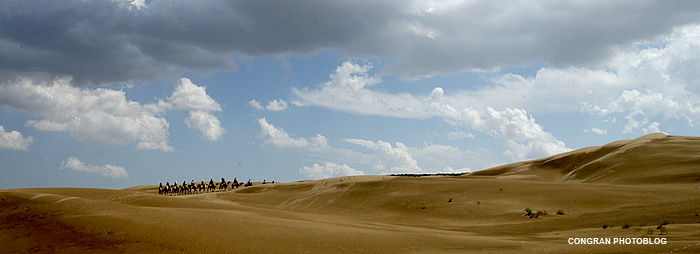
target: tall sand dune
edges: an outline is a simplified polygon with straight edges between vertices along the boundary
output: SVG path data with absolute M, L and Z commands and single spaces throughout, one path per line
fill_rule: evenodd
M 602 146 L 586 148 L 542 159 L 506 165 L 462 176 L 411 177 L 407 176 L 352 176 L 300 182 L 267 184 L 224 191 L 184 195 L 158 195 L 156 185 L 140 186 L 119 190 L 76 188 L 44 188 L 0 190 L 0 253 L 700 253 L 700 184 L 698 180 L 698 138 L 653 134 L 636 139 L 616 142 Z M 568 244 L 573 239 L 646 239 L 666 244 Z
M 545 181 L 569 181 L 595 183 L 657 184 L 666 183 L 693 183 L 700 182 L 700 138 L 683 136 L 670 136 L 656 132 L 633 140 L 624 140 L 597 147 L 589 147 L 541 159 L 505 165 L 481 171 L 475 172 L 472 176 L 482 175 L 497 176 L 503 178 L 531 179 Z

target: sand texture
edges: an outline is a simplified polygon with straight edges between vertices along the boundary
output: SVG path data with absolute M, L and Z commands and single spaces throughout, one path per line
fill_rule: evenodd
M 0 190 L 0 253 L 700 253 L 700 138 L 653 134 L 636 139 L 620 141 L 598 147 L 590 147 L 546 158 L 506 165 L 461 176 L 356 176 L 287 183 L 262 184 L 220 192 L 166 196 L 157 194 L 157 186 L 140 186 L 119 190 L 76 188 L 45 188 Z M 667 244 L 576 245 L 568 243 L 570 238 L 663 238 Z M 532 211 L 533 216 L 525 216 L 527 207 Z

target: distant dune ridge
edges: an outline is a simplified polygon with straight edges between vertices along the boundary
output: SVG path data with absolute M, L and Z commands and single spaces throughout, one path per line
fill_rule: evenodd
M 631 140 L 624 140 L 597 147 L 589 147 L 541 159 L 511 164 L 476 172 L 472 175 L 488 175 L 506 178 L 528 178 L 546 181 L 573 181 L 589 183 L 618 183 L 639 184 L 662 183 L 689 183 L 700 182 L 700 137 L 671 136 L 661 133 L 655 133 Z
M 41 188 L 0 190 L 0 253 L 343 253 L 700 253 L 700 138 L 651 134 L 632 140 L 624 140 L 597 147 L 590 147 L 541 159 L 514 163 L 459 176 L 406 177 L 402 176 L 350 176 L 311 181 L 267 184 L 219 192 L 169 196 L 157 195 L 157 185 L 137 186 L 120 190 L 77 188 Z M 601 239 L 645 238 L 651 241 L 663 239 L 666 244 L 625 244 L 591 245 L 569 244 L 570 239 Z

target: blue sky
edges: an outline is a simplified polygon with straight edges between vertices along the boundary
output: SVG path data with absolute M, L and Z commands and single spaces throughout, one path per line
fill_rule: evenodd
M 92 187 L 119 188 L 163 182 L 220 179 L 291 181 L 364 174 L 459 172 L 476 171 L 507 163 L 536 158 L 656 132 L 697 136 L 700 104 L 700 4 L 694 1 L 575 2 L 485 1 L 321 1 L 205 1 L 11 1 L 0 2 L 0 177 L 0 188 L 39 187 Z

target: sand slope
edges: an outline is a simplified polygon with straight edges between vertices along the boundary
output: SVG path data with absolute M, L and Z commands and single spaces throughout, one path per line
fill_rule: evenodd
M 700 137 L 670 136 L 656 132 L 633 140 L 624 140 L 597 147 L 590 147 L 541 159 L 505 165 L 486 170 L 476 172 L 472 175 L 487 175 L 505 178 L 531 179 L 545 181 L 570 181 L 596 183 L 656 184 L 661 183 L 693 183 L 700 182 Z
M 459 177 L 435 176 L 427 177 L 360 176 L 260 185 L 223 192 L 175 196 L 156 195 L 156 186 L 138 186 L 121 190 L 70 188 L 16 189 L 0 191 L 0 253 L 270 253 L 631 253 L 700 253 L 700 184 L 693 178 L 699 171 L 693 166 L 700 155 L 695 146 L 699 138 L 652 135 L 637 139 L 621 141 L 598 147 L 587 148 L 547 158 L 503 166 Z M 665 238 L 666 245 L 569 245 L 568 238 L 588 238 L 624 237 Z M 523 217 L 526 208 L 547 213 L 536 218 Z

